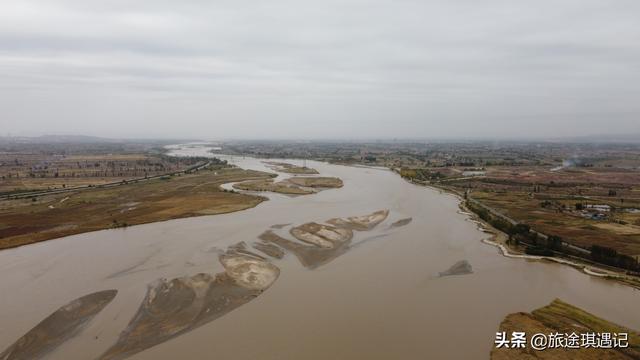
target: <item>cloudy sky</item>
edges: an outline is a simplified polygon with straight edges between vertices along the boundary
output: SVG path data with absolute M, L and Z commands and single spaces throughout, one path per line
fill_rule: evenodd
M 636 0 L 366 0 L 173 0 L 4 0 L 0 2 L 0 135 L 81 134 L 116 137 L 276 138 L 335 138 L 540 137 L 640 133 L 640 1 Z

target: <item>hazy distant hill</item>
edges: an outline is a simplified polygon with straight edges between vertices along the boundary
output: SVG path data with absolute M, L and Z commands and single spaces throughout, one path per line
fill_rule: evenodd
M 596 135 L 592 135 L 558 138 L 554 141 L 564 142 L 581 143 L 640 143 L 640 133 L 636 134 L 618 134 Z
M 31 137 L 21 136 L 0 136 L 0 144 L 116 144 L 131 143 L 148 144 L 152 143 L 157 144 L 167 144 L 185 142 L 196 141 L 189 139 L 116 139 L 82 135 L 44 135 L 40 136 Z
M 120 142 L 120 140 L 109 139 L 91 136 L 77 135 L 42 135 L 44 136 L 28 137 L 21 136 L 17 137 L 13 136 L 9 137 L 0 137 L 0 143 L 18 143 L 27 144 L 31 143 L 35 144 L 54 143 L 111 143 Z

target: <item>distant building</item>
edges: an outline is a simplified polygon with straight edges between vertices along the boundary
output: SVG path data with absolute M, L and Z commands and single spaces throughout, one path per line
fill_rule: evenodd
M 584 206 L 586 209 L 591 210 L 603 212 L 607 212 L 611 211 L 611 206 L 607 205 L 596 205 L 588 204 Z
M 486 176 L 486 172 L 484 171 L 465 171 L 461 174 L 465 177 Z

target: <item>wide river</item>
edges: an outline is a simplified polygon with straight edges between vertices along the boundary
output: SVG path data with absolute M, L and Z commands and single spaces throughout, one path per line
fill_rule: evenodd
M 78 297 L 101 290 L 118 289 L 117 296 L 73 338 L 48 355 L 50 359 L 95 359 L 113 344 L 139 308 L 149 284 L 158 279 L 222 271 L 217 251 L 240 241 L 251 243 L 273 224 L 295 224 L 370 213 L 376 210 L 390 209 L 389 218 L 370 232 L 357 232 L 352 250 L 313 271 L 303 267 L 292 253 L 272 262 L 282 270 L 274 284 L 256 299 L 203 326 L 130 357 L 138 359 L 487 359 L 500 321 L 509 313 L 534 310 L 558 298 L 619 324 L 640 330 L 640 291 L 616 283 L 588 276 L 568 266 L 502 257 L 497 248 L 480 242 L 486 235 L 458 209 L 458 199 L 435 190 L 410 184 L 388 170 L 333 165 L 309 161 L 307 165 L 318 170 L 323 176 L 335 176 L 344 180 L 344 187 L 298 197 L 269 194 L 269 200 L 252 209 L 223 215 L 205 216 L 81 234 L 0 252 L 0 352 L 60 307 Z M 466 260 L 473 266 L 473 274 L 443 277 L 436 275 L 460 260 Z M 273 172 L 258 159 L 237 157 L 223 157 L 239 167 Z M 173 149 L 175 155 L 210 155 L 204 147 L 186 147 Z M 414 220 L 406 226 L 390 229 L 389 223 L 410 216 Z

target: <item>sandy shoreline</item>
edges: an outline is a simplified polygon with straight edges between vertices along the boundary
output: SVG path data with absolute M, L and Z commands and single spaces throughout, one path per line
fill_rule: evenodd
M 445 192 L 454 196 L 459 200 L 460 213 L 469 217 L 469 221 L 476 223 L 481 231 L 492 235 L 490 238 L 481 240 L 484 243 L 498 248 L 504 257 L 537 261 L 547 261 L 570 266 L 588 275 L 606 279 L 611 279 L 632 287 L 640 289 L 640 286 L 624 281 L 629 279 L 636 280 L 628 275 L 618 272 L 613 271 L 575 260 L 571 260 L 555 257 L 540 256 L 524 254 L 513 249 L 506 243 L 508 235 L 493 227 L 464 206 L 464 200 L 459 194 L 435 187 L 430 188 Z

